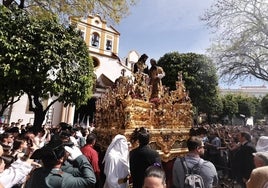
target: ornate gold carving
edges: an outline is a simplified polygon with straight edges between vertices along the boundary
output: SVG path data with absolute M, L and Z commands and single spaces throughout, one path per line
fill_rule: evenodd
M 160 98 L 155 98 L 150 100 L 151 92 L 151 87 L 148 83 L 148 75 L 141 73 L 136 73 L 133 80 L 132 78 L 123 76 L 117 79 L 116 86 L 107 90 L 107 93 L 97 100 L 96 104 L 95 125 L 97 134 L 101 136 L 101 143 L 104 147 L 108 146 L 115 135 L 120 133 L 125 135 L 129 139 L 135 128 L 145 127 L 145 128 L 149 129 L 151 136 L 150 142 L 156 144 L 156 148 L 161 155 L 163 161 L 167 161 L 186 152 L 187 151 L 185 143 L 188 137 L 189 131 L 193 124 L 192 117 L 192 105 L 184 84 L 181 73 L 178 74 L 178 80 L 176 83 L 176 90 L 171 91 L 166 87 L 162 86 Z

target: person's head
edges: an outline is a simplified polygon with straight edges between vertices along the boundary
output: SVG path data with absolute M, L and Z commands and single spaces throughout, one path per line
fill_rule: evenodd
M 16 126 L 11 128 L 6 132 L 12 133 L 11 134 L 15 137 L 16 137 L 20 134 L 19 129 L 20 128 Z
M 126 137 L 123 135 L 119 134 L 115 136 L 110 144 L 107 149 L 104 157 L 103 162 L 108 161 L 109 163 L 110 157 L 111 155 L 115 155 L 116 153 L 116 156 L 120 156 L 122 161 L 126 161 L 125 162 L 128 166 L 128 153 L 129 155 L 128 147 L 128 143 Z
M 257 153 L 253 153 L 254 159 L 254 163 L 256 168 L 259 167 L 264 166 L 268 166 L 268 152 L 255 152 Z
M 121 75 L 124 76 L 125 76 L 126 69 L 121 69 Z
M 165 173 L 163 169 L 157 166 L 151 166 L 147 168 L 145 172 L 144 180 L 143 184 L 143 188 L 165 188 L 166 186 L 166 177 Z
M 4 162 L 4 167 L 5 169 L 9 168 L 14 161 L 15 161 L 15 157 L 14 157 L 11 155 L 2 155 L 1 158 Z
M 27 140 L 25 139 L 15 139 L 14 141 L 12 150 L 14 151 L 19 150 L 23 151 L 23 150 L 27 148 Z
M 64 130 L 60 132 L 59 136 L 62 141 L 62 142 L 66 143 L 70 142 L 70 138 L 71 134 L 69 130 Z
M 14 137 L 12 133 L 8 132 L 3 132 L 5 133 L 1 134 L 1 137 L 0 141 L 4 144 L 9 144 L 14 142 Z
M 207 135 L 207 131 L 208 132 L 206 128 L 202 127 L 199 127 L 196 131 L 197 136 L 203 137 Z
M 5 169 L 5 163 L 4 159 L 0 157 L 0 173 L 2 173 Z
M 111 146 L 113 150 L 117 151 L 124 155 L 125 155 L 125 152 L 128 151 L 128 143 L 126 137 L 123 135 L 117 134 L 119 135 L 116 135 L 112 141 L 112 142 L 109 147 Z
M 37 134 L 38 133 L 37 128 L 36 128 L 32 126 L 28 128 L 25 134 L 25 138 L 26 137 L 29 139 L 33 140 Z
M 187 147 L 189 151 L 202 156 L 204 153 L 204 145 L 202 139 L 202 138 L 195 136 L 191 136 L 187 141 Z
M 31 159 L 41 159 L 44 166 L 46 168 L 50 169 L 54 167 L 63 163 L 67 157 L 64 147 L 65 143 L 64 143 L 60 140 L 55 140 L 51 141 L 46 145 L 39 149 L 38 149 L 32 154 Z
M 83 137 L 87 137 L 89 135 L 90 131 L 86 128 L 85 128 L 81 130 L 81 133 Z
M 4 151 L 3 152 L 3 148 L 1 144 L 0 147 L 0 156 L 2 156 Z
M 138 60 L 139 61 L 141 61 L 145 63 L 148 58 L 148 55 L 144 54 L 142 54 Z
M 258 140 L 256 144 L 256 151 L 259 152 L 264 152 L 268 151 L 268 136 L 261 136 Z
M 96 135 L 93 133 L 89 133 L 89 134 L 86 139 L 86 144 L 94 145 L 96 141 Z
M 238 134 L 238 136 L 239 142 L 242 143 L 246 141 L 249 142 L 251 141 L 251 135 L 247 132 L 243 132 L 245 131 L 241 132 Z
M 157 64 L 156 60 L 152 58 L 151 60 L 150 58 L 150 62 L 151 66 L 156 66 Z
M 149 136 L 149 131 L 143 127 L 142 126 L 138 132 L 138 137 L 139 145 L 142 146 L 149 144 L 150 134 Z

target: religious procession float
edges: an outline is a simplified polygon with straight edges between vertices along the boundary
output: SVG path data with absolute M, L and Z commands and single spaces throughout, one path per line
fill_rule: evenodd
M 148 75 L 141 73 L 136 73 L 133 78 L 124 76 L 120 76 L 116 81 L 114 87 L 107 90 L 105 94 L 97 100 L 96 104 L 95 123 L 95 130 L 97 134 L 102 136 L 98 140 L 100 145 L 107 148 L 114 136 L 118 134 L 124 134 L 131 142 L 131 137 L 136 129 L 143 127 L 149 130 L 150 134 L 150 145 L 160 153 L 162 160 L 166 162 L 178 156 L 187 152 L 186 141 L 193 123 L 193 118 L 192 105 L 184 84 L 181 73 L 178 73 L 178 79 L 176 82 L 176 90 L 170 92 L 168 87 L 162 86 L 159 90 L 159 97 L 151 99 L 152 86 L 148 84 Z M 137 147 L 136 143 L 132 143 L 132 147 Z

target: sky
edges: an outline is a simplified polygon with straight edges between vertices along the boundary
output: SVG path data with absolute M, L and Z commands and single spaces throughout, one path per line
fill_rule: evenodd
M 119 58 L 125 58 L 130 51 L 135 50 L 139 55 L 146 53 L 150 58 L 154 58 L 157 60 L 165 54 L 171 52 L 187 53 L 190 52 L 201 54 L 206 54 L 206 49 L 211 45 L 212 32 L 205 26 L 205 22 L 200 21 L 200 17 L 204 14 L 205 10 L 210 8 L 214 0 L 138 0 L 138 4 L 130 8 L 130 15 L 123 19 L 118 25 L 114 25 L 114 28 L 120 33 L 119 52 Z M 244 81 L 238 81 L 230 85 L 220 82 L 220 86 L 224 88 L 239 88 L 240 86 L 261 85 L 265 83 L 254 79 L 248 80 Z
M 188 52 L 204 53 L 206 48 L 209 47 L 209 30 L 205 28 L 205 23 L 200 21 L 199 17 L 204 11 L 204 10 L 210 6 L 213 0 L 139 0 L 137 5 L 131 8 L 129 16 L 123 19 L 119 25 L 114 27 L 120 32 L 120 44 L 119 53 L 120 57 L 125 57 L 129 51 L 134 50 L 141 54 L 146 53 L 151 58 L 158 59 L 168 52 L 177 51 L 181 53 Z

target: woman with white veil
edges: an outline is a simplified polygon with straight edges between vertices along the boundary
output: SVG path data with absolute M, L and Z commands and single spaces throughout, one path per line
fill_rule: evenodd
M 128 187 L 129 167 L 129 156 L 128 143 L 126 137 L 122 135 L 118 134 L 113 139 L 111 143 L 107 149 L 103 162 L 104 163 L 104 173 L 106 176 L 105 185 L 104 183 L 104 188 L 126 188 Z

